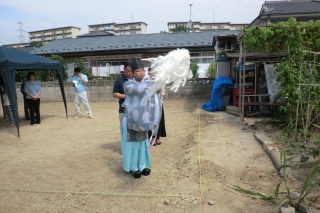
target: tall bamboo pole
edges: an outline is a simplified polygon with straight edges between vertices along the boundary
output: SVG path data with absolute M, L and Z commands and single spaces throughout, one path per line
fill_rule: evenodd
M 241 94 L 242 88 L 241 75 L 242 71 L 240 67 L 241 72 L 240 70 L 240 73 L 237 73 L 237 75 L 239 75 L 239 100 L 238 107 L 239 105 L 239 114 L 240 118 L 242 118 L 242 114 L 241 105 L 242 104 L 241 100 L 241 96 L 242 92 Z M 242 42 L 241 40 L 239 45 L 240 49 L 239 62 L 239 63 L 242 62 L 242 53 L 243 55 L 242 48 Z M 235 100 L 234 100 L 235 102 L 237 101 Z
M 245 96 L 244 98 L 245 92 L 245 80 L 246 64 L 246 52 L 244 47 L 243 63 L 242 78 L 242 83 L 243 81 L 242 85 L 243 89 L 242 90 L 242 106 L 241 110 L 242 111 L 241 113 L 242 115 L 241 120 L 243 123 L 244 119 L 244 111 L 245 105 L 244 107 L 244 102 Z

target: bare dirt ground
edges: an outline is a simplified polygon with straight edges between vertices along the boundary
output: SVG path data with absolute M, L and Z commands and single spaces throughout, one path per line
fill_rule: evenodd
M 162 139 L 162 145 L 151 148 L 152 171 L 150 176 L 135 179 L 123 171 L 121 161 L 120 138 L 117 102 L 107 102 L 91 103 L 94 119 L 88 119 L 82 107 L 82 116 L 77 120 L 73 120 L 74 107 L 73 103 L 68 103 L 69 119 L 65 118 L 63 103 L 41 103 L 41 125 L 32 126 L 20 116 L 20 128 L 21 138 L 17 137 L 16 128 L 5 128 L 9 121 L 0 118 L 0 212 L 8 213 L 15 212 L 39 213 L 86 212 L 102 213 L 107 212 L 155 212 L 192 213 L 196 212 L 241 213 L 272 212 L 277 205 L 242 195 L 228 188 L 225 184 L 234 184 L 244 188 L 272 194 L 280 179 L 269 158 L 253 136 L 255 130 L 240 124 L 240 119 L 225 112 L 204 112 L 200 106 L 207 100 L 180 100 L 174 101 L 164 100 L 167 137 Z M 18 111 L 22 115 L 22 105 Z

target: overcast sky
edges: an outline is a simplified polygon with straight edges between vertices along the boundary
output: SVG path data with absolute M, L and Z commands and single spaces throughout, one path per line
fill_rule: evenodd
M 29 41 L 27 32 L 60 27 L 73 26 L 81 28 L 81 34 L 88 33 L 88 25 L 114 22 L 116 23 L 139 22 L 141 21 L 146 23 L 148 33 L 158 33 L 161 31 L 167 31 L 167 22 L 173 22 L 184 21 L 186 22 L 190 20 L 190 4 L 192 4 L 191 9 L 191 21 L 213 22 L 249 23 L 258 16 L 262 5 L 266 0 L 164 0 L 91 0 L 85 1 L 77 0 L 55 0 L 51 1 L 43 0 L 0 0 L 0 45 L 14 43 L 19 43 L 21 36 L 19 36 L 22 29 L 24 32 L 25 43 Z

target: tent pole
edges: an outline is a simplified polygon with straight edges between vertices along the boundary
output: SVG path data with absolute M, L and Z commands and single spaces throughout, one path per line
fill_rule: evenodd
M 61 91 L 64 104 L 66 113 L 66 118 L 68 118 L 67 106 L 66 101 L 64 88 L 63 77 L 62 69 L 60 68 L 61 69 L 57 70 L 57 75 Z

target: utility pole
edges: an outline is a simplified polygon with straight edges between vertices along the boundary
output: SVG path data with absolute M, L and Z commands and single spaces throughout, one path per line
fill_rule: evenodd
M 18 27 L 17 32 L 18 30 L 18 38 L 20 43 L 24 43 L 25 41 L 25 36 L 24 34 L 25 32 L 23 23 L 20 21 L 17 23 Z
M 188 23 L 188 27 L 187 25 L 188 29 L 188 32 L 191 32 L 192 26 L 191 13 L 191 8 L 193 4 L 189 4 L 190 8 L 190 19 Z

